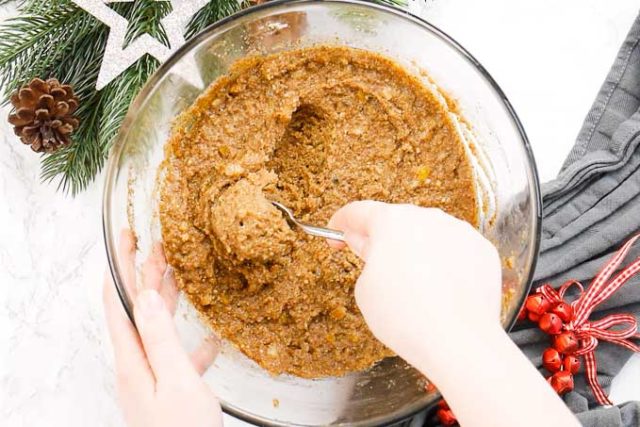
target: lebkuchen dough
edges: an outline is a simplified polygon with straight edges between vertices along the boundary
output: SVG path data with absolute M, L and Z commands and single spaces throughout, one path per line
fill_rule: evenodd
M 335 211 L 351 200 L 369 199 L 436 207 L 476 225 L 478 213 L 472 171 L 462 142 L 444 104 L 416 78 L 388 58 L 367 51 L 341 47 L 323 46 L 243 59 L 235 63 L 228 74 L 216 80 L 177 121 L 167 147 L 161 182 L 161 218 L 163 241 L 168 261 L 174 268 L 178 285 L 215 331 L 272 374 L 286 373 L 309 378 L 335 376 L 364 369 L 393 353 L 370 334 L 352 296 L 363 263 L 349 250 L 333 251 L 323 239 L 311 237 L 289 227 L 281 213 L 270 204 L 271 199 L 288 205 L 301 220 L 324 226 Z

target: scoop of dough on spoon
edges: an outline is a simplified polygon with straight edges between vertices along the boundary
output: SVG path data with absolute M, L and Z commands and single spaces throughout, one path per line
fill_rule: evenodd
M 345 240 L 343 232 L 313 225 L 297 220 L 290 209 L 278 202 L 272 201 L 270 202 L 284 214 L 287 221 L 291 226 L 299 227 L 301 229 L 306 233 L 313 236 L 320 237 L 332 240 L 344 242 Z

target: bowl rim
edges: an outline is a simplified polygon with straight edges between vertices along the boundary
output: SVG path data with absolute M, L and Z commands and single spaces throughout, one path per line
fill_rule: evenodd
M 452 48 L 479 72 L 502 102 L 503 106 L 520 136 L 526 160 L 530 180 L 528 186 L 533 200 L 534 220 L 532 233 L 534 237 L 530 268 L 524 283 L 525 290 L 519 299 L 517 307 L 521 307 L 530 291 L 532 286 L 541 241 L 542 201 L 538 171 L 530 143 L 523 126 L 511 103 L 501 88 L 482 64 L 458 42 L 446 33 L 426 20 L 408 11 L 397 7 L 364 0 L 274 0 L 243 9 L 210 25 L 188 40 L 167 59 L 150 77 L 130 105 L 121 125 L 107 162 L 102 199 L 102 221 L 103 235 L 109 270 L 124 310 L 135 328 L 137 328 L 133 314 L 133 305 L 115 263 L 115 243 L 111 237 L 113 236 L 110 219 L 110 197 L 117 172 L 117 163 L 124 146 L 129 125 L 160 79 L 195 46 L 225 25 L 239 18 L 261 11 L 279 7 L 288 4 L 322 4 L 333 3 L 362 6 L 391 14 L 423 28 L 430 32 Z M 378 417 L 374 419 L 348 425 L 391 425 L 407 419 L 427 408 L 434 406 L 433 402 L 409 410 L 405 413 Z M 227 414 L 255 425 L 286 426 L 290 424 L 245 413 L 234 407 L 221 402 L 222 409 Z M 508 332 L 512 329 L 517 320 L 517 309 L 503 328 Z

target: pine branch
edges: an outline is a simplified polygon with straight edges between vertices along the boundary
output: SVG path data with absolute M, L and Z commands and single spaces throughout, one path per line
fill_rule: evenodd
M 147 55 L 135 63 L 97 94 L 94 89 L 104 46 L 94 50 L 100 55 L 96 58 L 90 58 L 90 64 L 85 64 L 75 70 L 58 70 L 62 75 L 82 73 L 94 64 L 95 68 L 89 75 L 86 82 L 79 82 L 75 84 L 87 85 L 89 93 L 93 91 L 93 96 L 89 97 L 77 113 L 84 119 L 74 136 L 74 144 L 44 158 L 43 162 L 42 177 L 45 181 L 59 180 L 58 188 L 75 195 L 86 187 L 102 168 L 131 102 L 151 75 L 159 65 L 158 61 Z M 160 32 L 164 32 L 161 26 L 155 26 L 148 21 L 154 21 L 165 11 L 159 9 L 167 6 L 153 0 L 137 1 L 133 7 L 123 11 L 125 4 L 115 5 L 122 8 L 117 12 L 136 17 L 138 29 L 145 28 L 154 37 L 160 36 Z M 154 12 L 148 10 L 158 7 Z
M 74 143 L 44 157 L 42 161 L 42 167 L 41 174 L 43 181 L 51 181 L 58 177 L 61 178 L 57 187 L 65 192 L 70 192 L 74 195 L 85 187 L 99 171 L 100 155 L 101 151 L 96 138 L 99 131 L 98 123 L 102 100 L 101 94 L 96 92 L 86 101 L 90 108 L 84 108 L 78 112 L 82 117 L 82 122 L 74 134 Z
M 135 96 L 159 64 L 153 57 L 145 56 L 102 90 L 89 99 L 84 111 L 78 111 L 85 118 L 75 135 L 76 142 L 44 158 L 42 172 L 43 181 L 51 181 L 59 177 L 58 188 L 73 195 L 85 189 L 92 181 L 102 168 L 130 104 Z
M 106 99 L 103 105 L 100 122 L 100 146 L 103 147 L 103 154 L 105 159 L 118 132 L 131 103 L 141 89 L 160 64 L 155 58 L 145 55 L 142 59 L 128 69 L 117 79 L 105 88 L 103 96 Z
M 200 11 L 195 14 L 187 26 L 185 37 L 188 40 L 210 25 L 250 5 L 249 0 L 213 0 L 204 6 Z
M 0 82 L 3 88 L 3 97 L 5 101 L 14 90 L 35 77 L 45 78 L 51 76 L 51 69 L 55 64 L 66 63 L 85 63 L 85 57 L 81 55 L 82 51 L 82 44 L 94 43 L 96 39 L 107 37 L 102 25 L 95 25 L 96 21 L 88 14 L 76 7 L 60 2 L 51 2 L 51 8 L 40 14 L 25 14 L 10 20 L 0 27 L 0 69 L 1 73 Z
M 103 92 L 95 92 L 95 86 L 99 70 L 100 61 L 104 47 L 104 40 L 94 39 L 92 43 L 78 47 L 79 56 L 84 58 L 83 62 L 62 63 L 51 70 L 52 75 L 60 76 L 60 80 L 73 82 L 81 99 L 80 106 L 77 114 L 81 119 L 80 126 L 73 136 L 73 144 L 43 158 L 41 174 L 44 181 L 51 181 L 59 177 L 60 181 L 58 187 L 66 192 L 70 191 L 75 194 L 85 187 L 100 170 L 103 160 L 103 151 L 99 144 L 100 129 L 98 124 L 103 102 Z
M 161 24 L 161 19 L 172 11 L 172 7 L 170 1 L 142 0 L 138 0 L 132 3 L 115 3 L 111 6 L 117 11 L 128 18 L 128 26 L 127 33 L 125 37 L 125 46 L 130 43 L 138 37 L 146 33 L 157 39 L 166 46 L 169 46 L 169 41 L 165 30 Z

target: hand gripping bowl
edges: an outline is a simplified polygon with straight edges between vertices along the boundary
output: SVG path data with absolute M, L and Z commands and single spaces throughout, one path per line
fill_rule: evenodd
M 480 64 L 451 38 L 426 22 L 403 11 L 359 1 L 299 0 L 286 2 L 276 1 L 251 8 L 214 24 L 177 51 L 150 79 L 130 108 L 108 162 L 103 207 L 104 234 L 111 271 L 125 309 L 131 315 L 132 304 L 128 288 L 137 284 L 124 284 L 117 252 L 118 235 L 122 228 L 132 228 L 138 240 L 138 264 L 149 254 L 153 240 L 161 240 L 158 210 L 157 170 L 173 119 L 193 102 L 202 91 L 237 59 L 247 55 L 320 44 L 345 45 L 381 53 L 392 58 L 423 79 L 436 92 L 441 89 L 456 100 L 459 117 L 452 111 L 468 144 L 468 154 L 474 166 L 482 213 L 481 230 L 498 248 L 503 259 L 503 323 L 506 329 L 514 323 L 518 309 L 529 289 L 540 238 L 541 203 L 534 161 L 522 126 L 501 90 Z M 439 396 L 425 391 L 425 382 L 422 376 L 398 358 L 390 358 L 367 370 L 342 377 L 310 380 L 287 376 L 271 376 L 229 344 L 223 344 L 223 350 L 205 377 L 219 397 L 225 411 L 244 420 L 263 425 L 380 425 L 400 421 L 435 402 Z M 186 347 L 194 347 L 209 331 L 183 297 L 177 307 L 176 322 Z

